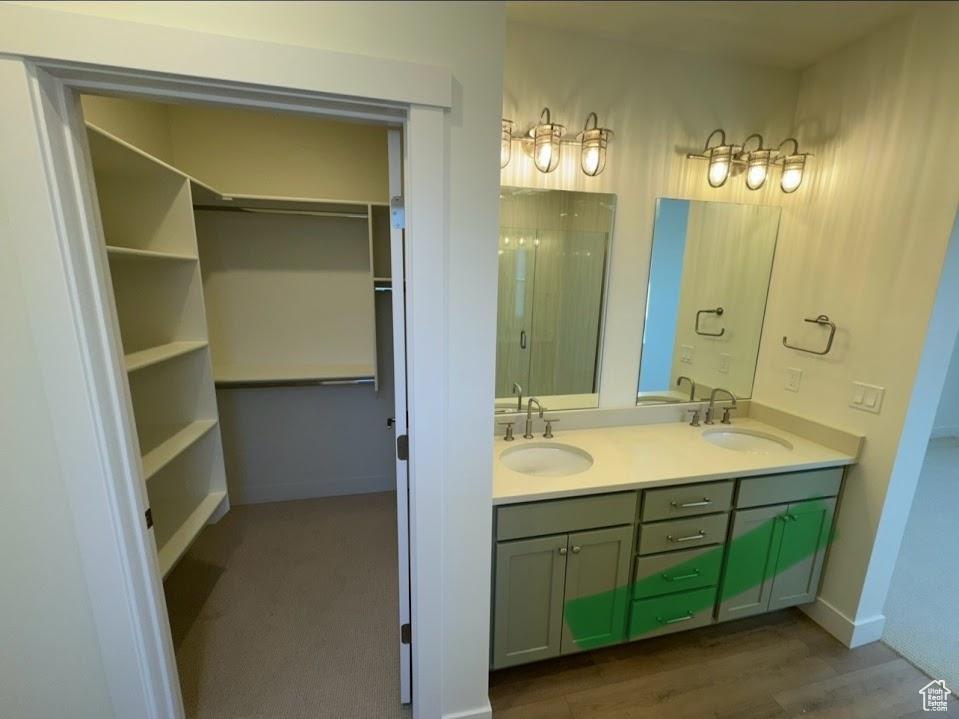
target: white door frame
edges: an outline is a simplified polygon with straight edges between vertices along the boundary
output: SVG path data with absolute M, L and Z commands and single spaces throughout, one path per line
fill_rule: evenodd
M 62 467 L 112 701 L 117 716 L 181 719 L 183 710 L 153 544 L 142 518 L 146 505 L 136 471 L 135 438 L 123 386 L 116 322 L 109 308 L 103 255 L 92 250 L 98 217 L 83 200 L 93 191 L 91 169 L 80 161 L 86 140 L 76 99 L 78 89 L 168 98 L 216 100 L 224 103 L 394 122 L 403 125 L 406 203 L 407 326 L 410 453 L 410 555 L 415 717 L 440 717 L 442 697 L 441 612 L 442 487 L 446 466 L 445 379 L 448 375 L 446 324 L 442 316 L 445 297 L 447 174 L 446 111 L 452 104 L 452 78 L 446 69 L 7 5 L 0 7 L 0 96 L 4 96 L 3 158 L 0 180 L 13 246 L 23 272 L 22 283 L 56 436 L 56 451 Z

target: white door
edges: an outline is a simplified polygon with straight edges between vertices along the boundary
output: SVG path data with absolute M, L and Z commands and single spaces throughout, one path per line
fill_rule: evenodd
M 391 261 L 395 411 L 394 429 L 397 442 L 396 479 L 399 591 L 399 621 L 401 628 L 401 641 L 399 649 L 401 690 L 401 703 L 410 703 L 412 694 L 411 653 L 410 566 L 409 539 L 409 476 L 407 454 L 398 450 L 404 445 L 407 434 L 406 331 L 404 219 L 402 209 L 391 208 Z M 403 163 L 401 130 L 391 128 L 388 132 L 389 164 L 389 196 L 402 202 L 403 188 Z

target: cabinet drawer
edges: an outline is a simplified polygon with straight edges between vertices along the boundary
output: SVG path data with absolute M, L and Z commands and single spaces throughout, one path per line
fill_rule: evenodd
M 605 494 L 532 503 L 503 506 L 498 508 L 496 535 L 498 541 L 599 528 L 633 523 L 636 515 L 637 492 L 625 492 L 613 494 Z
M 722 482 L 708 483 L 648 490 L 643 493 L 643 500 L 641 521 L 653 521 L 699 515 L 726 511 L 730 509 L 734 485 L 731 480 Z
M 638 542 L 638 552 L 642 555 L 690 548 L 700 546 L 725 542 L 729 514 L 717 514 L 641 525 Z
M 632 602 L 629 623 L 629 640 L 642 639 L 708 625 L 712 622 L 717 588 L 714 586 L 687 592 Z
M 637 557 L 634 564 L 633 599 L 639 599 L 718 585 L 724 546 L 710 547 L 672 552 L 653 556 Z
M 759 477 L 740 480 L 736 504 L 736 508 L 744 508 L 792 502 L 815 498 L 836 496 L 839 492 L 843 474 L 843 466 L 810 471 Z

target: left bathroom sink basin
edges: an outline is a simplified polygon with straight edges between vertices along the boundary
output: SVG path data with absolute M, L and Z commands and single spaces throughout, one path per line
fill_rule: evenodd
M 500 455 L 500 461 L 513 471 L 533 476 L 546 477 L 570 476 L 584 472 L 593 465 L 593 458 L 588 452 L 570 445 L 559 443 L 538 442 L 524 444 L 506 449 Z

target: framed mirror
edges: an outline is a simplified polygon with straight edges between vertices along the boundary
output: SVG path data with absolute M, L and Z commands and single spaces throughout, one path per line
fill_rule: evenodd
M 661 404 L 707 399 L 712 389 L 721 387 L 744 399 L 751 397 L 781 210 L 776 207 L 671 199 L 657 199 L 637 404 Z
M 615 210 L 615 195 L 583 192 L 501 187 L 496 374 L 496 413 L 525 410 L 526 399 L 532 395 L 538 398 L 550 410 L 598 406 L 598 385 L 608 260 Z

